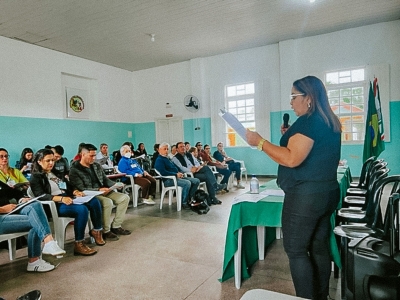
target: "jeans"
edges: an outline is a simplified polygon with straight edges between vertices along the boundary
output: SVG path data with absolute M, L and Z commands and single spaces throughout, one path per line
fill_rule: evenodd
M 126 211 L 129 203 L 130 197 L 126 194 L 121 193 L 112 191 L 106 195 L 99 195 L 95 197 L 99 199 L 103 210 L 102 216 L 103 218 L 102 224 L 103 224 L 104 233 L 110 231 L 110 228 L 120 228 L 124 220 Z M 113 221 L 111 225 L 111 216 L 113 205 L 114 203 L 116 206 L 115 216 Z
M 28 238 L 28 258 L 40 257 L 41 253 L 41 244 L 45 237 L 51 234 L 50 228 L 47 219 L 46 215 L 40 202 L 33 202 L 20 209 L 18 214 L 0 215 L 0 234 L 14 233 L 19 232 L 29 231 Z
M 293 193 L 286 193 L 283 206 L 282 219 L 283 245 L 288 256 L 291 273 L 296 292 L 296 296 L 311 299 L 322 299 L 326 300 L 329 293 L 329 280 L 331 272 L 331 266 L 329 236 L 332 230 L 330 222 L 330 217 L 336 208 L 340 198 L 340 191 L 338 187 L 337 189 L 329 191 L 310 194 L 300 195 Z
M 195 178 L 187 177 L 183 179 L 177 177 L 177 185 L 182 188 L 182 196 L 181 194 L 182 200 L 182 204 L 187 204 L 188 200 L 192 198 L 200 183 L 200 180 Z M 168 179 L 164 181 L 164 186 L 166 187 L 173 186 L 174 183 L 172 179 Z
M 220 184 L 228 184 L 228 181 L 231 174 L 231 171 L 227 168 L 216 168 L 216 170 L 217 170 L 219 174 L 223 175 L 223 179 L 221 180 Z
M 194 173 L 194 177 L 200 180 L 200 182 L 205 182 L 206 184 L 207 189 L 208 193 L 209 194 L 211 199 L 214 199 L 215 197 L 216 192 L 215 191 L 217 186 L 217 182 L 213 173 L 210 168 L 206 167 L 202 167 L 199 171 Z
M 89 211 L 90 213 L 91 221 L 95 230 L 102 230 L 102 212 L 100 203 L 97 198 L 94 198 L 89 201 L 83 204 L 75 204 L 67 205 L 63 203 L 61 204 L 57 204 L 57 210 L 60 217 L 70 217 L 74 218 L 74 225 L 75 241 L 80 241 L 84 240 L 85 229 L 87 224 Z
M 240 162 L 230 161 L 227 162 L 228 166 L 228 167 L 231 172 L 235 172 L 236 181 L 237 180 L 239 180 L 240 182 L 241 174 L 241 166 Z

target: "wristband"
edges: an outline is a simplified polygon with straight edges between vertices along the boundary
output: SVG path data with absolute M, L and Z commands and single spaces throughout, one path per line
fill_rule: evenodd
M 258 150 L 263 151 L 263 145 L 266 140 L 262 138 L 259 143 L 257 147 Z

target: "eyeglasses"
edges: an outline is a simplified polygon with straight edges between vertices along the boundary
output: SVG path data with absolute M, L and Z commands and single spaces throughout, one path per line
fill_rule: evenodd
M 291 94 L 290 96 L 291 102 L 293 100 L 298 96 L 303 96 L 306 94 L 302 93 L 298 93 L 296 94 Z
M 5 159 L 3 158 L 8 159 L 10 158 L 10 155 L 0 155 L 0 159 Z
M 206 147 L 205 150 L 209 150 L 210 148 L 211 147 Z
M 197 147 L 199 146 L 203 146 L 200 144 L 198 144 Z

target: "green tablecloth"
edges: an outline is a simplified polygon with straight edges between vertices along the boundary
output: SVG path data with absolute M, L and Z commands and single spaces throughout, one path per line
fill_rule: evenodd
M 241 278 L 246 279 L 250 277 L 249 269 L 259 258 L 257 242 L 257 235 L 256 226 L 266 226 L 266 231 L 265 244 L 267 246 L 275 240 L 276 231 L 274 227 L 281 227 L 281 218 L 283 203 L 283 197 L 275 196 L 268 196 L 257 202 L 242 202 L 232 205 L 231 211 L 228 223 L 225 246 L 222 277 L 219 279 L 222 282 L 234 276 L 234 255 L 237 250 L 238 244 L 238 231 L 241 227 L 243 231 L 242 238 L 242 255 Z M 340 185 L 341 195 L 343 198 L 351 181 L 351 176 L 349 168 L 344 169 L 338 168 L 338 181 Z M 332 256 L 335 263 L 340 267 L 340 257 L 335 237 L 333 231 L 330 239 Z M 278 189 L 275 179 L 262 186 L 260 190 L 267 189 Z M 333 214 L 331 220 L 334 228 L 335 223 L 335 214 Z

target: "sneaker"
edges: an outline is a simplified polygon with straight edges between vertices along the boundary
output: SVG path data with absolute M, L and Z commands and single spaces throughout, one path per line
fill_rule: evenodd
M 60 256 L 65 254 L 66 252 L 65 250 L 61 249 L 58 245 L 56 241 L 52 240 L 44 245 L 42 252 L 43 254 L 56 256 Z
M 155 203 L 150 197 L 149 195 L 149 199 L 147 199 L 143 198 L 143 203 L 150 205 L 155 205 Z
M 238 183 L 236 187 L 239 189 L 245 189 L 245 187 L 239 183 Z
M 15 299 L 17 300 L 40 300 L 41 298 L 41 292 L 38 290 L 33 290 Z
M 56 266 L 52 265 L 44 260 L 43 259 L 39 259 L 32 263 L 28 263 L 27 270 L 29 272 L 45 272 L 52 271 L 55 267 Z
M 225 184 L 217 184 L 216 191 L 217 192 L 221 190 L 223 190 L 227 188 L 227 185 Z

